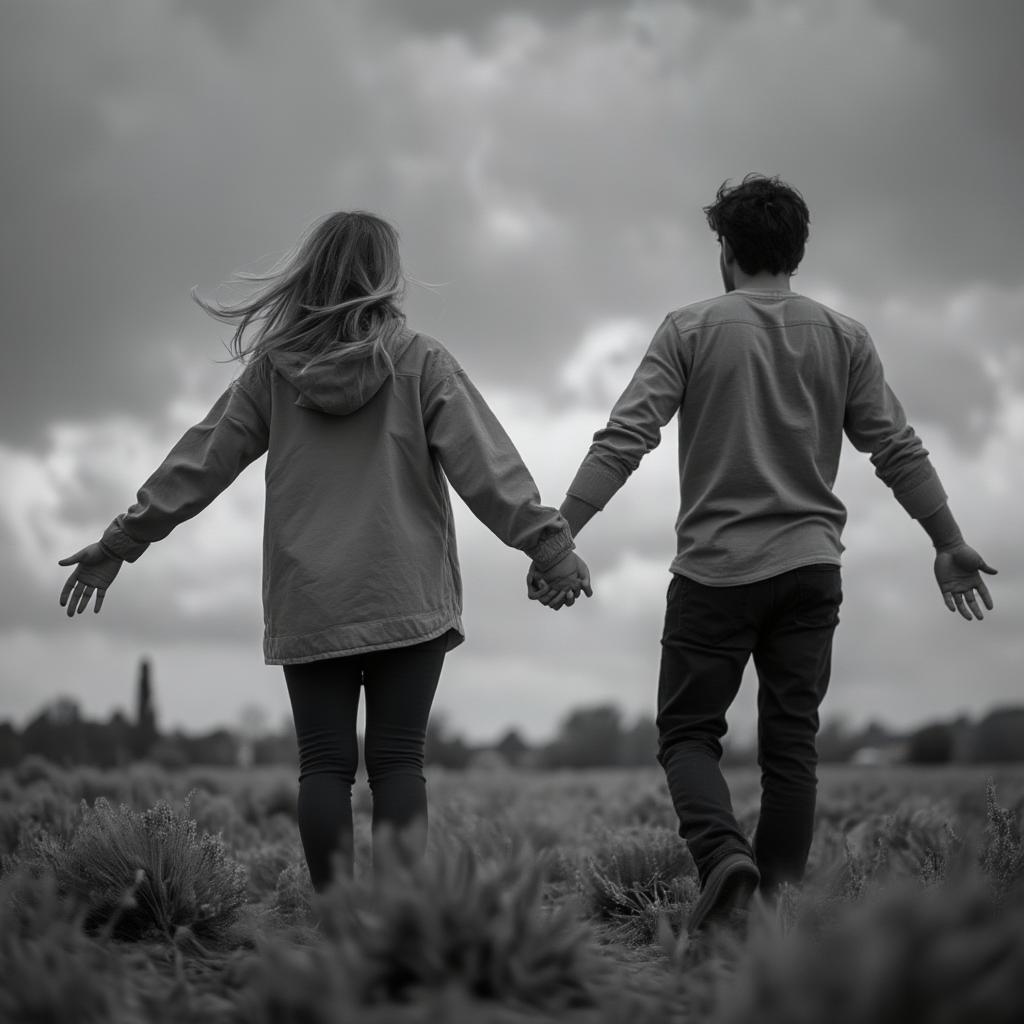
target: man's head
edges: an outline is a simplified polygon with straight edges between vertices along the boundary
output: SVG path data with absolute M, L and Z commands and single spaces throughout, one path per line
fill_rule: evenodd
M 728 179 L 718 189 L 715 203 L 704 208 L 709 226 L 727 244 L 731 256 L 745 274 L 752 276 L 759 273 L 793 275 L 802 259 L 809 232 L 809 211 L 799 191 L 777 178 L 750 172 L 738 185 L 730 186 Z M 723 279 L 727 275 L 723 264 Z

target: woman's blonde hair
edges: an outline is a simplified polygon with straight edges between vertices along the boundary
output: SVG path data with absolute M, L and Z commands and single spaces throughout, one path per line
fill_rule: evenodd
M 192 289 L 193 300 L 218 321 L 236 325 L 228 347 L 232 357 L 248 364 L 277 351 L 299 352 L 310 356 L 305 369 L 322 360 L 354 360 L 369 357 L 391 363 L 384 344 L 404 327 L 405 317 L 399 305 L 404 293 L 405 279 L 401 267 L 398 232 L 392 225 L 373 214 L 358 211 L 333 213 L 312 226 L 291 253 L 266 274 L 236 273 L 235 280 L 262 284 L 253 295 L 236 303 L 207 302 Z

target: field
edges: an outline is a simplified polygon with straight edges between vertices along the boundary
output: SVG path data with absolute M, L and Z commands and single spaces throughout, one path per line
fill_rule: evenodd
M 686 1022 L 810 1024 L 856 1022 L 1018 1023 L 1024 1019 L 1024 766 L 934 768 L 822 768 L 815 838 L 807 880 L 772 908 L 754 912 L 746 936 L 723 935 L 696 945 L 685 940 L 685 919 L 698 890 L 693 865 L 680 839 L 659 769 L 549 773 L 498 771 L 428 773 L 431 810 L 429 856 L 414 870 L 397 863 L 375 875 L 370 867 L 368 790 L 357 782 L 357 878 L 316 900 L 309 887 L 295 823 L 295 782 L 290 769 L 164 771 L 144 763 L 114 774 L 83 768 L 65 771 L 32 758 L 0 776 L 0 1021 L 94 1022 L 455 1022 Z M 737 815 L 751 832 L 756 819 L 758 776 L 747 770 L 730 775 Z

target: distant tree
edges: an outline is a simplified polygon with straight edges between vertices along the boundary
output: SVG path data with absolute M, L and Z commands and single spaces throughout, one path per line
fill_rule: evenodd
M 11 722 L 3 720 L 0 724 L 0 767 L 12 767 L 18 764 L 26 753 L 21 735 Z
M 59 765 L 86 763 L 89 759 L 88 743 L 78 703 L 68 697 L 59 697 L 41 710 L 27 725 L 22 735 L 25 754 L 37 754 Z
M 510 728 L 495 745 L 494 749 L 504 758 L 506 764 L 517 767 L 529 753 L 531 748 L 522 738 L 519 732 L 514 728 Z
M 454 735 L 449 732 L 445 716 L 439 712 L 435 712 L 428 721 L 425 744 L 425 763 L 439 765 L 446 768 L 458 770 L 466 768 L 472 758 L 473 752 L 460 735 Z
M 179 733 L 163 736 L 154 743 L 148 754 L 148 759 L 170 771 L 182 769 L 188 766 L 190 762 L 190 756 L 187 739 Z
M 108 755 L 111 765 L 118 766 L 131 762 L 132 756 L 134 727 L 123 712 L 119 709 L 114 712 L 106 725 L 102 727 L 105 734 L 102 738 L 108 751 Z
M 182 741 L 190 763 L 208 765 L 236 765 L 238 761 L 239 741 L 236 735 L 229 730 L 221 728 L 199 736 L 178 736 Z
M 564 767 L 581 768 L 621 764 L 622 739 L 621 712 L 616 705 L 606 704 L 572 710 L 563 720 L 557 738 L 545 749 L 545 762 L 552 767 Z
M 145 757 L 159 737 L 157 725 L 150 660 L 143 657 L 140 661 L 137 684 L 135 735 L 134 752 L 137 757 Z
M 632 727 L 624 731 L 621 738 L 620 756 L 622 764 L 632 766 L 655 765 L 658 746 L 658 730 L 654 718 L 647 716 L 642 716 L 637 719 Z
M 996 709 L 978 722 L 973 729 L 971 740 L 971 750 L 972 760 L 983 762 L 1004 762 L 1024 760 L 1024 706 Z
M 937 764 L 951 762 L 954 751 L 954 736 L 952 726 L 947 723 L 934 723 L 922 727 L 912 732 L 908 739 L 906 759 L 909 763 L 922 764 Z
M 862 737 L 849 727 L 847 721 L 840 716 L 836 716 L 824 723 L 818 732 L 816 743 L 819 761 L 823 763 L 844 763 L 849 761 L 853 755 L 863 744 Z

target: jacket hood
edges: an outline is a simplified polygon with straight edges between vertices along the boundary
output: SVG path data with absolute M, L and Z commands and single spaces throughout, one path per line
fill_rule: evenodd
M 335 415 L 348 415 L 358 410 L 373 398 L 392 374 L 391 366 L 378 354 L 368 354 L 362 359 L 324 359 L 307 370 L 308 354 L 288 351 L 275 351 L 268 354 L 272 366 L 300 392 L 295 405 Z M 413 332 L 404 329 L 386 348 L 392 362 L 397 360 L 408 347 L 414 336 Z

